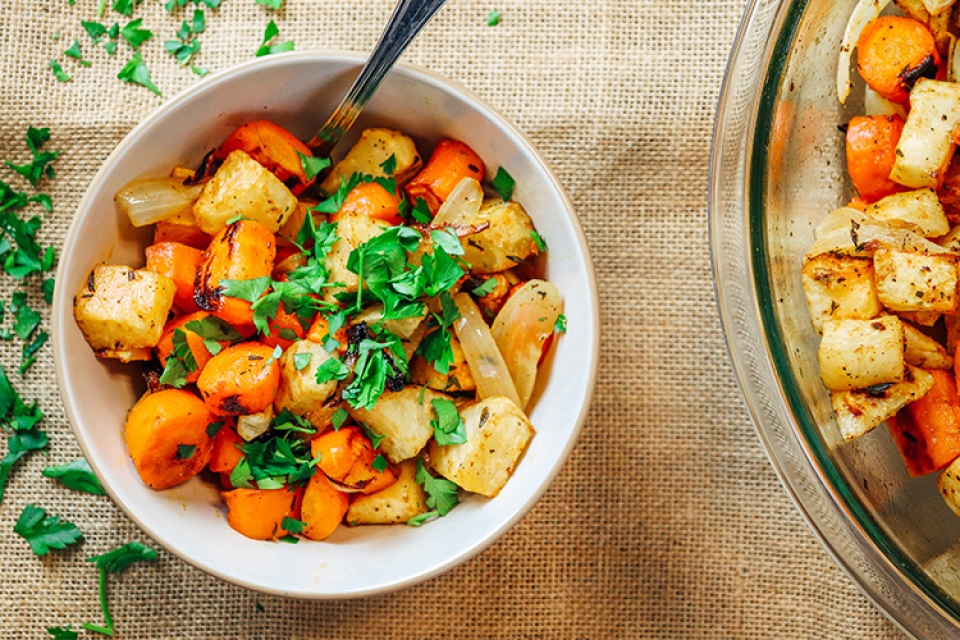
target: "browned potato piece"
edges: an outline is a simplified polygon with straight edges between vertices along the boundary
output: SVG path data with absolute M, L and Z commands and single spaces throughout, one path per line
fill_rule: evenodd
M 348 152 L 345 157 L 336 164 L 321 184 L 321 188 L 328 193 L 336 192 L 341 182 L 341 178 L 349 178 L 354 172 L 377 177 L 386 175 L 382 166 L 392 155 L 396 161 L 396 166 L 392 175 L 401 186 L 419 171 L 422 165 L 422 160 L 412 139 L 401 132 L 384 128 L 370 128 L 363 131 L 358 141 Z
M 422 487 L 416 480 L 416 459 L 409 459 L 399 464 L 399 475 L 398 480 L 385 489 L 371 494 L 355 494 L 346 515 L 346 521 L 349 525 L 405 523 L 415 516 L 428 512 L 426 502 L 427 497 Z
M 74 298 L 74 315 L 78 325 L 88 343 L 100 357 L 120 359 L 125 362 L 150 359 L 151 349 L 159 342 L 177 287 L 169 277 L 145 270 L 119 265 L 98 265 L 90 273 L 83 286 Z

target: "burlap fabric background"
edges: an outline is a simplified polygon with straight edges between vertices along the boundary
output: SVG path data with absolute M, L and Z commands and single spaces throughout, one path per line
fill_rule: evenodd
M 342 602 L 301 602 L 260 595 L 210 578 L 164 552 L 156 563 L 133 567 L 111 581 L 110 600 L 119 638 L 892 638 L 900 635 L 827 557 L 784 492 L 765 458 L 732 376 L 717 315 L 708 256 L 706 193 L 711 124 L 724 65 L 744 1 L 604 0 L 584 4 L 557 0 L 453 0 L 404 57 L 463 82 L 500 109 L 533 139 L 568 189 L 593 250 L 601 292 L 604 343 L 596 397 L 578 445 L 558 479 L 533 511 L 497 544 L 470 562 L 426 584 L 382 597 Z M 90 46 L 79 20 L 95 18 L 96 0 L 33 0 L 0 3 L 0 158 L 21 162 L 30 157 L 22 139 L 28 125 L 51 128 L 49 148 L 63 151 L 48 187 L 56 205 L 41 232 L 44 241 L 59 244 L 88 182 L 122 136 L 161 102 L 147 90 L 115 79 L 130 50 L 122 42 L 116 58 Z M 51 439 L 48 459 L 35 454 L 12 474 L 0 516 L 0 638 L 47 638 L 42 627 L 100 620 L 95 569 L 83 559 L 132 539 L 149 540 L 106 499 L 64 491 L 39 474 L 44 465 L 72 460 L 80 454 L 59 404 L 49 344 L 25 379 L 11 377 L 25 398 L 39 398 Z M 249 0 L 224 0 L 219 11 L 209 11 L 198 63 L 216 70 L 251 58 L 271 16 L 298 48 L 370 49 L 392 7 L 391 0 L 288 0 L 279 15 Z M 86 534 L 80 547 L 38 559 L 11 529 L 27 501 L 76 522 Z M 169 16 L 158 0 L 148 0 L 135 12 L 157 36 L 142 47 L 155 81 L 170 97 L 197 80 L 162 52 L 162 41 L 171 38 L 186 12 Z M 61 54 L 77 37 L 93 65 L 84 69 Z M 0 360 L 14 373 L 19 362 L 19 341 L 0 343 Z M 59 58 L 74 82 L 59 84 L 46 64 Z M 485 25 L 492 7 L 503 14 L 499 27 Z M 0 179 L 25 187 L 12 172 L 2 168 Z M 32 303 L 49 315 L 31 280 Z M 3 276 L 2 299 L 9 299 L 13 284 Z M 122 17 L 109 11 L 108 24 Z

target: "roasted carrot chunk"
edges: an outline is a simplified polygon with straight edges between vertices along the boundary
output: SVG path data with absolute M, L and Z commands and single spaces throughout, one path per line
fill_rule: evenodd
M 271 275 L 276 252 L 275 235 L 264 226 L 249 220 L 240 220 L 226 227 L 215 236 L 208 247 L 198 271 L 195 292 L 195 301 L 200 308 L 209 311 L 240 330 L 244 325 L 252 327 L 253 315 L 250 302 L 224 295 L 221 280 L 248 280 Z
M 281 303 L 274 317 L 268 321 L 269 335 L 263 335 L 261 339 L 264 344 L 273 347 L 279 346 L 285 351 L 295 341 L 303 338 L 306 333 L 296 314 L 287 312 Z
M 913 477 L 937 471 L 947 466 L 960 455 L 960 397 L 953 374 L 943 370 L 927 370 L 935 378 L 934 386 L 922 397 L 914 401 L 901 410 L 894 419 L 887 422 L 900 450 L 908 472 Z
M 349 192 L 338 212 L 331 219 L 335 221 L 341 214 L 352 213 L 362 215 L 396 225 L 402 222 L 399 212 L 400 199 L 377 182 L 366 182 L 358 185 Z
M 848 125 L 846 137 L 846 157 L 848 171 L 854 186 L 862 199 L 868 204 L 904 189 L 889 177 L 896 159 L 896 150 L 905 122 L 897 115 L 892 116 L 858 116 L 851 119 Z
M 165 242 L 176 242 L 182 244 L 201 250 L 206 249 L 212 237 L 200 230 L 198 226 L 182 224 L 163 220 L 156 223 L 154 229 L 154 244 Z
M 196 395 L 187 391 L 175 389 L 166 389 L 143 396 L 131 409 L 127 417 L 124 433 L 125 440 L 133 462 L 143 482 L 152 488 L 160 490 L 175 486 L 189 480 L 208 464 L 212 451 L 213 442 L 206 432 L 207 427 L 214 419 L 204 404 Z
M 861 76 L 868 85 L 887 99 L 902 104 L 909 103 L 909 91 L 920 78 L 936 78 L 940 59 L 934 37 L 926 25 L 915 19 L 899 16 L 884 16 L 870 21 L 862 31 L 857 43 L 858 69 Z
M 310 480 L 304 492 L 301 507 L 301 519 L 304 524 L 302 533 L 306 537 L 313 540 L 321 540 L 332 534 L 342 521 L 351 501 L 349 495 L 335 488 L 323 473 L 316 473 Z
M 182 310 L 188 312 L 196 311 L 198 308 L 194 299 L 194 287 L 197 271 L 203 259 L 203 252 L 187 245 L 175 242 L 163 242 L 154 244 L 145 248 L 146 264 L 146 269 L 170 277 L 176 285 L 176 291 L 173 302 Z
M 485 167 L 481 158 L 466 144 L 457 140 L 445 139 L 438 143 L 426 165 L 404 188 L 411 203 L 416 203 L 419 198 L 423 198 L 432 213 L 435 213 L 460 181 L 467 177 L 482 181 L 485 173 Z
M 238 488 L 228 491 L 222 491 L 221 496 L 227 507 L 227 521 L 232 528 L 247 537 L 260 540 L 274 540 L 290 534 L 283 526 L 283 518 L 299 519 L 299 493 L 285 488 L 265 490 L 265 489 Z
M 376 456 L 371 442 L 358 427 L 351 426 L 325 432 L 313 440 L 311 444 L 312 455 L 320 460 L 318 465 L 325 475 L 343 490 L 365 493 L 372 493 L 385 488 L 396 481 L 396 475 L 389 467 L 380 472 L 372 466 Z
M 240 447 L 244 442 L 231 424 L 224 424 L 217 432 L 213 439 L 212 455 L 207 467 L 213 472 L 230 474 L 243 457 Z
M 329 324 L 327 320 L 322 314 L 318 314 L 309 328 L 306 334 L 306 339 L 316 343 L 323 344 L 331 337 L 339 343 L 341 349 L 345 349 L 348 342 L 346 332 L 346 326 L 342 326 L 331 336 L 329 332 Z
M 290 188 L 296 196 L 312 183 L 313 179 L 308 179 L 299 154 L 313 158 L 312 150 L 286 129 L 270 121 L 260 120 L 247 123 L 237 128 L 222 144 L 215 153 L 215 157 L 220 160 L 225 159 L 229 153 L 237 149 L 243 150 L 251 157 L 273 173 Z
M 272 403 L 275 398 L 280 378 L 279 364 L 273 356 L 274 348 L 255 342 L 245 342 L 226 348 L 208 361 L 197 381 L 199 391 L 211 413 L 220 416 L 238 416 L 259 413 Z
M 166 367 L 167 361 L 174 352 L 174 335 L 177 330 L 182 331 L 186 338 L 187 344 L 196 363 L 196 369 L 190 373 L 184 380 L 188 383 L 196 382 L 203 368 L 212 356 L 201 337 L 186 327 L 187 322 L 199 321 L 211 315 L 206 312 L 196 312 L 173 320 L 166 325 L 160 340 L 156 348 L 158 358 L 162 366 Z

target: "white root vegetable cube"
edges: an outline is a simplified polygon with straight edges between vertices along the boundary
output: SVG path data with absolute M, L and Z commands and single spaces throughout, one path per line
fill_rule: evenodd
M 299 204 L 297 199 L 281 180 L 242 150 L 235 150 L 229 154 L 213 177 L 205 186 L 194 206 L 194 212 L 199 228 L 206 233 L 213 235 L 225 227 L 229 219 L 239 216 L 256 221 L 274 233 L 280 229 Z
M 936 243 L 954 253 L 960 254 L 960 225 L 958 225 L 945 234 L 936 239 Z
M 940 313 L 935 311 L 924 311 L 900 311 L 896 312 L 897 316 L 904 320 L 920 326 L 929 327 L 933 327 L 941 317 L 953 317 L 951 316 L 944 316 Z
M 950 225 L 939 199 L 933 189 L 926 188 L 907 192 L 892 194 L 867 207 L 865 214 L 872 218 L 886 221 L 897 220 L 906 222 L 915 226 L 924 237 L 935 238 L 942 236 L 950 230 Z
M 472 267 L 473 274 L 493 274 L 511 269 L 524 260 L 539 253 L 533 234 L 534 228 L 529 216 L 519 203 L 512 201 L 506 202 L 496 197 L 484 201 L 474 220 L 465 220 L 464 224 L 480 225 L 488 222 L 489 227 L 478 233 L 470 235 L 463 239 L 464 258 Z
M 836 392 L 831 394 L 832 405 L 836 414 L 838 427 L 843 438 L 848 441 L 867 433 L 885 420 L 896 414 L 903 407 L 926 394 L 934 384 L 933 376 L 922 369 L 908 366 L 902 381 L 897 383 L 856 390 Z
M 941 344 L 909 323 L 902 322 L 905 340 L 904 358 L 907 364 L 925 369 L 949 369 L 953 367 L 954 359 Z
M 405 523 L 415 516 L 423 514 L 429 510 L 426 503 L 427 495 L 416 479 L 416 459 L 409 459 L 399 464 L 399 473 L 397 481 L 380 491 L 370 494 L 355 494 L 346 514 L 345 521 L 351 526 L 369 524 L 388 524 Z
M 506 484 L 527 444 L 536 431 L 522 410 L 512 401 L 503 397 L 490 397 L 463 410 L 461 416 L 465 426 L 467 442 L 461 444 L 442 446 L 432 440 L 429 450 L 431 465 L 440 474 L 466 490 L 494 498 Z
M 880 384 L 899 382 L 905 373 L 903 325 L 898 317 L 887 315 L 868 320 L 845 319 L 824 321 L 823 334 L 818 353 L 822 378 L 826 387 L 832 391 L 840 391 L 864 388 Z
M 890 311 L 921 311 L 945 313 L 954 313 L 957 305 L 957 289 L 958 279 L 957 256 L 950 254 L 930 255 L 885 248 L 874 251 L 874 268 L 877 292 L 880 302 Z
M 943 470 L 938 476 L 937 485 L 942 496 L 949 508 L 960 517 L 960 457 Z
M 280 367 L 281 379 L 274 405 L 278 412 L 284 409 L 310 419 L 318 415 L 315 410 L 324 405 L 337 390 L 337 380 L 331 380 L 321 383 L 317 382 L 316 375 L 322 364 L 333 357 L 324 349 L 323 345 L 306 340 L 297 340 L 287 348 L 278 361 Z M 311 420 L 315 427 L 322 428 L 326 424 L 316 424 Z
M 401 132 L 383 128 L 370 128 L 363 131 L 358 141 L 333 168 L 321 184 L 321 188 L 329 194 L 335 193 L 341 184 L 341 178 L 348 178 L 355 173 L 378 177 L 387 176 L 382 165 L 393 155 L 396 164 L 392 175 L 400 186 L 409 180 L 422 168 L 422 160 L 413 140 Z
M 802 283 L 811 317 L 816 331 L 822 332 L 823 322 L 830 318 L 870 319 L 882 313 L 874 281 L 873 261 L 867 258 L 857 258 L 826 253 L 820 255 L 805 263 L 801 269 Z
M 953 133 L 960 125 L 960 85 L 950 82 L 922 79 L 912 89 L 910 95 L 910 109 L 896 151 L 896 158 L 890 177 L 895 182 L 916 189 L 928 187 L 936 189 L 940 185 L 954 150 Z
M 415 457 L 433 436 L 433 427 L 430 422 L 436 418 L 432 403 L 432 399 L 449 398 L 443 394 L 428 389 L 424 389 L 421 403 L 421 389 L 414 386 L 408 386 L 396 392 L 385 391 L 371 409 L 356 409 L 346 404 L 346 409 L 354 419 L 366 425 L 376 433 L 385 437 L 380 443 L 379 448 L 393 464 Z
M 355 214 L 346 214 L 338 216 L 337 238 L 326 257 L 325 263 L 330 275 L 328 281 L 343 283 L 343 287 L 330 287 L 326 289 L 325 297 L 329 301 L 334 301 L 334 294 L 338 292 L 356 292 L 359 286 L 359 277 L 347 269 L 348 262 L 350 253 L 358 247 L 384 232 L 389 225 L 365 215 Z
M 74 315 L 82 334 L 99 357 L 116 358 L 122 361 L 147 360 L 151 357 L 151 350 L 159 341 L 172 304 L 176 286 L 169 277 L 146 270 L 119 265 L 98 265 L 91 272 L 74 299 Z

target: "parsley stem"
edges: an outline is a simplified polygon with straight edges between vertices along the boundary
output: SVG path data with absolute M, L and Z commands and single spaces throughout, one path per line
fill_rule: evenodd
M 362 309 L 363 276 L 364 251 L 359 251 L 358 280 L 358 286 L 356 308 L 356 313 L 360 313 Z
M 99 582 L 100 602 L 106 626 L 101 626 L 84 622 L 82 625 L 86 630 L 110 636 L 113 636 L 114 630 L 113 622 L 108 609 L 106 589 L 106 576 L 107 572 L 105 568 L 100 567 Z
M 99 3 L 97 12 L 97 16 L 101 18 L 104 16 L 106 5 L 106 1 L 108 0 L 99 0 Z

